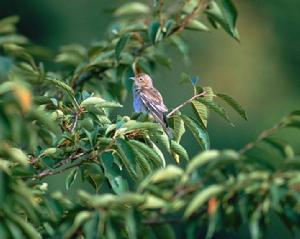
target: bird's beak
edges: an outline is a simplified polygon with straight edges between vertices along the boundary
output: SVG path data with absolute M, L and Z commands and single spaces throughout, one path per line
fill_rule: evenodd
M 128 79 L 135 80 L 135 77 L 131 77 Z

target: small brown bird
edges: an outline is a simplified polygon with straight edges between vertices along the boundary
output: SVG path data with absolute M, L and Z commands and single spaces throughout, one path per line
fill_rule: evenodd
M 161 95 L 158 90 L 154 88 L 152 80 L 150 76 L 144 73 L 138 75 L 130 78 L 134 80 L 133 94 L 134 102 L 134 111 L 137 112 L 149 113 L 158 123 L 160 123 L 164 131 L 170 136 L 171 132 L 166 123 L 165 114 L 168 110 L 164 103 Z

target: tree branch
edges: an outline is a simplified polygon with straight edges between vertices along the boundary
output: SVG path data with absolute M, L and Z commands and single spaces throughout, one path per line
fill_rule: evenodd
M 204 92 L 206 91 L 202 92 L 193 96 L 193 97 L 184 102 L 175 108 L 170 112 L 168 113 L 166 117 L 168 118 L 170 117 L 176 112 L 186 105 L 194 100 L 194 99 L 205 96 L 206 92 Z
M 210 1 L 211 0 L 198 0 L 198 4 L 196 5 L 192 11 L 192 12 L 185 16 L 185 17 L 181 23 L 168 34 L 168 36 L 175 34 L 173 33 L 178 33 L 182 32 L 187 25 L 188 25 L 191 20 L 199 14 L 203 12 L 207 7 Z
M 271 128 L 264 131 L 260 133 L 256 140 L 253 141 L 247 144 L 241 149 L 239 151 L 240 154 L 244 154 L 247 151 L 251 149 L 257 144 L 264 139 L 268 137 L 276 131 L 282 127 L 282 122 L 280 122 Z

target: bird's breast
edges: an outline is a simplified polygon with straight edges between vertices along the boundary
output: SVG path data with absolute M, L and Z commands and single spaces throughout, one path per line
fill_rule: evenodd
M 136 88 L 134 88 L 133 91 L 133 103 L 134 111 L 136 112 L 140 112 L 147 113 L 147 110 L 144 104 L 141 99 L 140 94 L 140 90 Z

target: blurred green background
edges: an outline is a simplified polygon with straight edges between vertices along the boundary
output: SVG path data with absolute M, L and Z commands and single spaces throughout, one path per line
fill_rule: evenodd
M 229 148 L 238 149 L 253 139 L 263 130 L 272 126 L 292 110 L 300 109 L 300 12 L 300 0 L 244 0 L 235 2 L 239 12 L 238 26 L 241 37 L 241 43 L 237 43 L 221 30 L 213 30 L 209 33 L 185 32 L 184 36 L 190 48 L 191 63 L 185 65 L 181 54 L 172 48 L 168 49 L 169 53 L 173 60 L 173 70 L 159 68 L 153 75 L 157 88 L 161 91 L 169 108 L 174 107 L 190 97 L 192 92 L 189 86 L 179 84 L 181 72 L 200 76 L 202 86 L 212 86 L 216 92 L 227 94 L 237 99 L 244 107 L 248 114 L 249 122 L 244 122 L 232 112 L 232 117 L 237 127 L 233 128 L 213 114 L 209 123 L 209 131 L 212 143 L 212 148 Z M 19 27 L 20 32 L 38 44 L 46 46 L 57 51 L 61 45 L 75 43 L 88 44 L 104 37 L 108 26 L 113 19 L 111 15 L 113 7 L 125 2 L 120 0 L 53 0 L 49 1 L 41 0 L 1 0 L 0 7 L 0 18 L 11 15 L 18 15 L 22 18 Z M 269 234 L 270 238 L 277 238 L 287 233 L 279 223 L 273 223 Z M 199 149 L 196 142 L 191 141 L 192 137 L 186 136 L 183 145 L 189 145 L 191 155 L 197 153 Z M 296 151 L 300 152 L 300 140 L 292 130 L 284 133 L 288 137 L 293 139 L 292 145 L 296 146 Z M 121 113 L 130 115 L 132 111 L 132 100 L 129 96 L 125 107 Z M 50 186 L 51 191 L 57 188 L 64 189 L 64 184 L 57 177 L 51 182 L 57 182 L 56 186 Z M 77 188 L 73 187 L 71 195 Z M 188 106 L 185 110 L 189 110 Z

